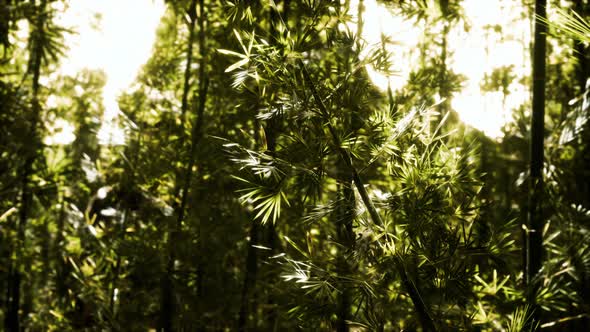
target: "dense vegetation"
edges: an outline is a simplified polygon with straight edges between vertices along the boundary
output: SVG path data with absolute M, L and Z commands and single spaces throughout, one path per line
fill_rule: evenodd
M 522 81 L 531 87 L 532 99 L 514 112 L 514 120 L 504 128 L 504 137 L 495 141 L 461 123 L 451 104 L 466 78 L 453 72 L 447 61 L 453 49 L 447 37 L 452 26 L 466 25 L 461 0 L 383 1 L 397 13 L 429 29 L 420 48 L 421 64 L 402 89 L 379 91 L 368 78 L 367 65 L 387 74 L 396 58 L 382 45 L 367 45 L 359 36 L 365 20 L 361 0 L 352 25 L 349 1 L 300 0 L 254 1 L 168 0 L 149 62 L 144 65 L 133 86 L 119 96 L 119 124 L 126 132 L 126 145 L 101 144 L 97 136 L 104 110 L 101 94 L 106 78 L 104 72 L 85 70 L 74 76 L 55 76 L 65 52 L 68 29 L 57 25 L 55 18 L 65 0 L 0 0 L 0 264 L 1 316 L 6 331 L 198 331 L 287 331 L 291 330 L 362 331 L 586 331 L 590 329 L 590 134 L 588 130 L 590 58 L 589 2 L 584 0 L 550 1 L 560 20 L 546 25 L 545 0 L 523 1 L 524 19 L 535 23 L 535 37 L 530 41 L 534 72 Z M 484 89 L 510 94 L 511 67 L 491 68 Z M 74 126 L 75 139 L 69 144 L 52 144 L 52 125 L 60 119 Z M 28 36 L 22 37 L 22 22 L 28 22 Z

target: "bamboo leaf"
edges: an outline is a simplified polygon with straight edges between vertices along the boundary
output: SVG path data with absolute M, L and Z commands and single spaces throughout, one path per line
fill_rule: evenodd
M 226 73 L 234 70 L 241 67 L 249 62 L 249 58 L 245 58 L 229 66 L 225 71 Z
M 217 49 L 218 52 L 225 55 L 229 55 L 236 56 L 242 58 L 247 58 L 247 56 L 243 54 L 233 51 L 225 49 Z

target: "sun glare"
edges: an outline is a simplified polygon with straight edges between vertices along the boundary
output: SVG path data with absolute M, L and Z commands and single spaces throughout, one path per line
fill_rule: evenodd
M 418 53 L 412 52 L 417 46 L 422 32 L 410 22 L 405 20 L 400 16 L 393 15 L 393 13 L 375 0 L 364 0 L 362 36 L 366 46 L 361 52 L 361 56 L 367 56 L 372 48 L 382 48 L 382 35 L 391 38 L 392 42 L 385 45 L 386 50 L 393 55 L 391 71 L 396 75 L 389 76 L 376 70 L 371 66 L 366 66 L 367 73 L 374 84 L 382 90 L 386 90 L 388 86 L 395 90 L 401 89 L 406 83 L 411 70 L 410 64 L 417 62 Z M 350 13 L 353 19 L 348 25 L 350 30 L 357 32 L 359 0 L 352 0 L 350 3 Z
M 529 23 L 518 3 L 510 0 L 463 0 L 462 4 L 467 25 L 459 24 L 449 31 L 448 39 L 451 55 L 447 60 L 449 68 L 458 74 L 464 75 L 467 79 L 461 92 L 454 95 L 451 103 L 453 108 L 465 123 L 482 131 L 488 136 L 498 138 L 502 136 L 502 129 L 512 118 L 512 111 L 528 101 L 530 94 L 527 87 L 520 82 L 531 72 L 528 44 L 531 36 Z M 382 34 L 395 42 L 385 46 L 392 55 L 394 76 L 387 76 L 368 66 L 367 73 L 377 87 L 385 91 L 389 85 L 394 90 L 400 89 L 406 83 L 411 70 L 417 69 L 419 51 L 416 46 L 424 34 L 423 27 L 416 26 L 413 22 L 403 19 L 375 0 L 364 0 L 364 20 L 362 38 L 366 41 L 367 49 L 380 44 Z M 514 80 L 502 91 L 483 91 L 482 85 L 486 76 L 491 74 L 493 69 L 509 67 Z M 353 19 L 349 26 L 352 31 L 356 31 L 359 0 L 351 1 L 350 13 Z M 432 2 L 428 4 L 433 10 L 437 7 Z
M 464 0 L 462 4 L 467 23 L 456 26 L 449 32 L 448 43 L 452 52 L 448 60 L 449 69 L 467 78 L 462 91 L 453 96 L 452 106 L 464 122 L 482 131 L 490 137 L 501 137 L 503 127 L 511 118 L 511 111 L 528 101 L 530 93 L 522 81 L 530 72 L 528 45 L 530 38 L 530 25 L 520 6 L 510 0 Z M 60 74 L 73 75 L 84 68 L 105 70 L 107 81 L 103 91 L 103 101 L 105 112 L 98 136 L 100 144 L 119 145 L 125 143 L 124 129 L 118 124 L 119 110 L 117 99 L 118 94 L 132 83 L 140 67 L 149 57 L 157 26 L 166 8 L 162 0 L 104 0 L 100 1 L 72 1 L 62 12 L 59 23 L 78 32 L 68 36 L 66 42 L 70 49 L 60 68 Z M 424 29 L 398 15 L 375 0 L 364 0 L 363 38 L 366 46 L 363 54 L 367 55 L 371 48 L 381 47 L 382 35 L 392 40 L 386 47 L 393 57 L 392 62 L 394 75 L 388 76 L 368 66 L 367 71 L 370 78 L 380 89 L 386 90 L 388 86 L 395 90 L 401 89 L 406 83 L 411 70 L 416 69 L 419 57 L 418 44 L 424 34 Z M 504 91 L 483 91 L 481 87 L 485 77 L 499 67 L 510 67 L 513 80 Z M 63 122 L 56 122 L 53 136 L 46 140 L 55 144 L 67 144 L 73 140 L 70 126 L 61 126 Z M 351 0 L 350 11 L 352 19 L 348 27 L 354 32 L 357 26 L 358 0 Z
M 59 70 L 61 74 L 74 75 L 83 68 L 96 69 L 101 69 L 107 74 L 107 81 L 103 90 L 103 103 L 105 110 L 102 125 L 98 133 L 99 144 L 120 145 L 125 143 L 125 135 L 117 120 L 120 112 L 117 101 L 118 94 L 132 83 L 139 69 L 148 59 L 155 38 L 157 26 L 165 10 L 165 6 L 162 0 L 102 0 L 100 1 L 71 1 L 59 19 L 59 23 L 64 26 L 73 28 L 77 33 L 67 37 L 66 42 L 70 49 Z

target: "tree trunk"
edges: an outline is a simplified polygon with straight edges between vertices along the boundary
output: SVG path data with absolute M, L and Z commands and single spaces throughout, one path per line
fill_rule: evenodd
M 167 259 L 164 273 L 161 282 L 161 291 L 160 318 L 159 329 L 167 332 L 173 330 L 173 317 L 175 309 L 173 285 L 174 263 L 176 259 L 176 253 L 175 244 L 181 231 L 182 222 L 184 218 L 184 208 L 186 204 L 187 191 L 190 186 L 190 181 L 194 159 L 192 152 L 189 156 L 189 165 L 186 169 L 185 173 L 184 184 L 180 186 L 180 171 L 177 172 L 173 204 L 176 208 L 177 217 L 176 223 L 168 225 L 167 250 Z M 181 99 L 181 145 L 184 145 L 185 129 L 185 119 L 188 108 L 188 95 L 190 91 L 190 76 L 193 53 L 194 31 L 197 17 L 196 8 L 197 0 L 192 0 L 187 11 L 190 20 L 189 23 L 189 33 L 184 78 L 183 93 Z M 193 152 L 193 145 L 191 145 L 190 151 Z M 197 127 L 193 127 L 193 135 L 196 128 Z M 180 207 L 177 203 L 180 198 Z M 190 139 L 195 140 L 195 136 Z
M 349 262 L 349 256 L 354 248 L 355 235 L 353 229 L 353 221 L 355 217 L 356 202 L 354 194 L 352 175 L 349 175 L 341 184 L 339 189 L 341 193 L 340 213 L 337 214 L 336 227 L 338 231 L 337 237 L 338 242 L 343 248 L 339 251 L 338 264 L 338 276 L 342 278 L 349 278 L 352 268 Z M 336 328 L 337 332 L 346 332 L 350 330 L 347 322 L 351 319 L 351 289 L 346 281 L 339 287 L 342 291 L 339 296 L 338 301 L 337 321 Z M 344 171 L 349 173 L 349 169 L 345 166 Z
M 32 140 L 31 145 L 25 156 L 25 161 L 21 174 L 21 191 L 19 217 L 17 228 L 17 242 L 14 247 L 15 253 L 15 258 L 10 269 L 9 279 L 9 289 L 7 293 L 7 310 L 5 318 L 5 329 L 10 332 L 15 331 L 20 331 L 21 326 L 19 314 L 21 282 L 23 277 L 21 271 L 22 266 L 24 263 L 24 255 L 23 250 L 25 246 L 26 236 L 26 226 L 31 213 L 33 193 L 31 178 L 33 174 L 33 166 L 37 158 L 38 138 L 37 128 L 40 116 L 41 106 L 38 98 L 40 87 L 39 79 L 40 75 L 42 55 L 40 40 L 43 33 L 46 16 L 44 13 L 46 5 L 46 0 L 42 0 L 38 8 L 34 0 L 32 4 L 35 9 L 34 23 L 36 26 L 37 34 L 35 38 L 31 38 L 30 43 L 33 43 L 28 71 L 32 74 L 32 110 L 29 136 Z
M 60 181 L 58 187 L 59 192 L 58 197 L 58 201 L 60 205 L 60 209 L 57 218 L 57 230 L 53 250 L 56 260 L 56 264 L 55 268 L 56 272 L 55 278 L 55 288 L 59 299 L 65 303 L 65 297 L 67 296 L 66 283 L 66 273 L 67 267 L 65 263 L 65 258 L 63 254 L 63 247 L 65 227 L 66 210 L 65 209 L 66 202 L 65 197 L 65 191 L 63 182 Z
M 588 48 L 585 43 L 579 40 L 574 40 L 574 46 L 575 56 L 577 60 L 576 73 L 576 77 L 579 89 L 579 94 L 585 93 L 586 88 L 586 82 L 590 75 L 590 56 L 588 53 Z M 583 17 L 586 17 L 590 5 L 583 0 L 574 0 L 574 11 Z
M 191 69 L 193 57 L 193 45 L 196 21 L 196 0 L 192 0 L 190 5 L 187 11 L 190 19 L 188 27 L 189 31 L 188 43 L 186 57 L 186 62 L 184 74 L 184 80 L 182 97 L 181 102 L 181 129 L 185 127 L 186 116 L 186 112 L 188 108 L 188 97 L 191 85 L 190 83 L 191 73 Z
M 265 246 L 270 249 L 266 258 L 271 257 L 277 254 L 278 239 L 276 227 L 274 221 L 269 222 L 263 227 Z M 268 309 L 265 315 L 265 319 L 268 323 L 268 329 L 273 330 L 278 317 L 277 312 L 277 301 L 271 285 L 271 291 L 268 295 L 266 303 Z M 270 118 L 266 127 L 267 147 L 269 155 L 273 155 L 276 150 L 276 143 L 278 122 L 276 118 Z M 274 285 L 278 279 L 278 273 L 275 272 L 275 267 L 270 265 L 270 271 L 268 274 L 268 283 L 274 286 Z
M 278 27 L 281 23 L 287 24 L 290 0 L 283 0 L 283 13 L 279 12 L 277 7 L 270 6 L 269 19 L 270 24 L 269 31 L 269 39 L 273 45 L 280 37 Z M 276 150 L 277 139 L 280 128 L 280 118 L 274 117 L 268 120 L 265 128 L 266 141 L 268 152 L 272 156 Z M 278 243 L 278 236 L 276 227 L 274 222 L 268 222 L 263 229 L 264 233 L 264 245 L 270 249 L 268 257 L 272 257 L 276 254 Z M 268 329 L 273 329 L 276 325 L 278 316 L 277 313 L 275 294 L 271 291 L 266 302 L 268 309 L 265 320 L 268 322 Z M 268 275 L 270 285 L 273 285 L 279 277 L 272 269 Z M 281 1 L 276 1 L 277 6 Z
M 527 285 L 532 286 L 528 301 L 534 306 L 534 297 L 536 286 L 531 283 L 541 268 L 543 252 L 542 241 L 542 234 L 544 223 L 542 211 L 543 171 L 544 112 L 545 96 L 545 71 L 546 39 L 547 27 L 543 22 L 546 18 L 546 0 L 537 0 L 535 8 L 535 21 L 533 63 L 533 88 L 530 160 L 529 205 L 526 244 L 526 279 Z
M 448 71 L 447 67 L 448 49 L 448 37 L 450 29 L 450 24 L 448 19 L 449 11 L 449 0 L 439 0 L 439 7 L 443 17 L 444 18 L 441 44 L 441 54 L 440 58 L 441 64 L 438 80 L 438 94 L 441 99 L 445 99 L 438 107 L 439 114 L 434 117 L 434 122 L 430 125 L 431 133 L 434 133 L 435 127 L 436 129 L 444 117 L 446 113 L 450 111 L 450 100 Z
M 341 198 L 341 210 L 337 217 L 336 228 L 338 232 L 337 236 L 338 242 L 342 247 L 338 259 L 338 276 L 344 279 L 348 279 L 352 272 L 352 267 L 349 261 L 349 256 L 354 249 L 355 241 L 355 236 L 353 228 L 353 222 L 355 217 L 356 203 L 353 187 L 354 183 L 353 174 L 345 162 L 341 162 L 339 169 L 344 175 L 340 186 Z M 348 282 L 344 282 L 339 287 L 343 291 L 339 293 L 338 302 L 336 330 L 339 332 L 349 332 L 348 322 L 351 318 L 352 294 L 352 290 Z M 356 105 L 352 105 L 350 112 L 349 123 L 347 130 L 351 131 L 351 136 L 355 136 L 356 132 L 360 129 L 359 110 Z M 357 12 L 357 35 L 360 39 L 363 33 L 364 25 L 364 10 L 365 12 L 364 0 L 359 0 Z M 346 55 L 346 59 L 347 71 L 352 72 L 351 64 L 352 52 L 349 50 Z M 361 48 L 360 42 L 356 44 L 357 48 Z
M 195 160 L 196 149 L 202 134 L 202 129 L 204 118 L 204 113 L 206 106 L 209 80 L 205 71 L 207 52 L 205 38 L 206 34 L 205 27 L 207 17 L 205 11 L 204 0 L 199 0 L 199 27 L 200 31 L 199 36 L 199 52 L 200 56 L 199 73 L 199 98 L 196 111 L 196 117 L 193 126 L 191 150 L 189 166 L 187 170 L 187 179 L 185 185 L 185 196 L 183 199 L 181 209 L 184 210 L 187 202 L 186 200 L 191 181 L 192 171 Z M 200 220 L 198 226 L 198 239 L 200 258 L 197 265 L 197 292 L 198 296 L 203 297 L 204 271 L 204 263 L 202 259 L 204 251 L 202 224 L 202 220 Z
M 257 302 L 255 298 L 250 298 L 256 285 L 256 281 L 258 269 L 258 260 L 257 249 L 253 245 L 258 244 L 260 228 L 257 221 L 253 220 L 250 225 L 248 248 L 246 260 L 246 267 L 242 288 L 241 302 L 238 320 L 238 331 L 246 331 L 248 327 L 248 318 L 249 312 L 256 312 Z M 254 133 L 255 145 L 261 140 L 259 127 L 260 127 L 259 121 L 255 118 L 254 123 Z
M 257 268 L 258 260 L 256 248 L 252 246 L 258 243 L 258 222 L 254 220 L 251 222 L 251 226 L 249 234 L 249 241 L 246 264 L 246 269 L 242 289 L 241 301 L 238 325 L 238 331 L 247 331 L 248 316 L 249 312 L 256 312 L 256 298 L 251 299 L 250 295 L 255 285 L 257 274 Z M 252 308 L 250 308 L 250 303 L 252 303 Z
M 575 72 L 579 90 L 576 92 L 580 95 L 585 93 L 587 89 L 587 80 L 590 79 L 590 62 L 589 47 L 584 43 L 576 39 L 574 42 L 574 54 L 577 60 L 577 64 Z M 584 274 L 580 281 L 581 286 L 578 290 L 581 297 L 587 305 L 590 305 L 590 276 Z M 590 3 L 586 0 L 574 0 L 574 11 L 584 18 L 586 18 L 590 10 Z M 590 324 L 590 317 L 584 317 L 572 324 L 571 331 L 588 331 Z M 582 181 L 578 178 L 578 183 L 574 192 L 581 193 L 588 192 L 587 188 L 590 184 L 586 177 L 581 177 Z M 587 149 L 590 144 L 586 141 L 581 155 L 588 155 Z M 588 202 L 588 195 L 581 195 L 586 197 L 586 202 Z M 584 137 L 588 137 L 587 133 Z

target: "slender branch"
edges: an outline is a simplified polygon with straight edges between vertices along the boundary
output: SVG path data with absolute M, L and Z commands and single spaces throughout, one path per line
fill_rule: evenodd
M 190 5 L 187 11 L 190 20 L 188 25 L 189 31 L 188 44 L 186 58 L 186 64 L 184 73 L 184 77 L 183 92 L 181 102 L 181 128 L 185 129 L 184 128 L 184 124 L 186 120 L 186 112 L 188 108 L 188 98 L 190 87 L 190 75 L 192 63 L 193 55 L 193 47 L 194 33 L 196 21 L 196 0 L 193 0 Z
M 564 323 L 569 321 L 581 319 L 586 318 L 590 318 L 590 315 L 584 313 L 575 316 L 565 317 L 551 322 L 545 323 L 541 325 L 541 329 L 548 328 L 552 327 L 558 324 Z

